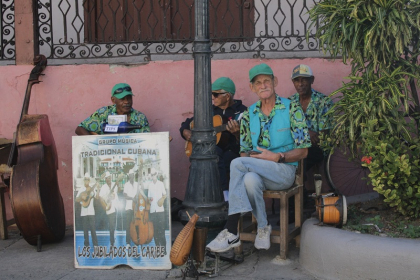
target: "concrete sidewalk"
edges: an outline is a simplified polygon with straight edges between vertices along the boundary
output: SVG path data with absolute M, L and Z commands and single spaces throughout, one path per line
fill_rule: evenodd
M 75 269 L 74 264 L 73 229 L 68 227 L 64 240 L 59 243 L 42 245 L 42 252 L 36 252 L 36 247 L 28 244 L 19 234 L 17 230 L 9 230 L 9 240 L 0 240 L 0 279 L 58 279 L 62 280 L 73 279 L 99 279 L 103 280 L 128 279 L 168 279 L 183 278 L 182 268 L 176 267 L 166 271 L 148 270 L 135 270 L 128 267 L 119 267 L 110 270 L 82 269 Z M 290 246 L 289 258 L 285 261 L 275 259 L 279 252 L 278 244 L 274 244 L 268 251 L 258 251 L 249 243 L 244 243 L 245 258 L 243 263 L 235 265 L 227 262 L 221 262 L 221 270 L 217 279 L 306 279 L 318 279 L 303 270 L 299 262 L 299 249 L 292 244 Z M 172 221 L 172 241 L 182 228 L 181 223 Z M 210 278 L 206 275 L 198 277 L 202 279 Z

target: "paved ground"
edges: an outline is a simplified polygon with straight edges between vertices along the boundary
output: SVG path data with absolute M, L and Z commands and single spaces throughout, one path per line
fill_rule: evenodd
M 83 269 L 76 269 L 74 265 L 73 228 L 68 228 L 64 239 L 61 243 L 43 245 L 41 252 L 37 252 L 35 247 L 28 244 L 25 240 L 21 238 L 16 230 L 9 232 L 9 240 L 0 240 L 0 279 L 58 279 L 62 280 L 73 279 L 99 279 L 103 280 L 112 279 L 169 279 L 182 278 L 185 267 L 175 267 L 170 270 L 163 271 L 149 270 L 134 270 L 128 267 L 119 267 L 109 270 Z M 276 258 L 280 248 L 275 244 L 267 251 L 258 251 L 249 243 L 245 243 L 244 250 L 246 256 L 243 263 L 235 265 L 222 261 L 220 273 L 217 279 L 303 279 L 308 280 L 316 278 L 304 271 L 299 263 L 299 250 L 292 243 L 288 260 L 282 261 Z M 183 227 L 179 222 L 172 222 L 172 240 Z M 213 259 L 209 258 L 208 266 L 213 266 Z M 198 277 L 206 280 L 207 275 Z M 193 279 L 187 276 L 186 279 Z

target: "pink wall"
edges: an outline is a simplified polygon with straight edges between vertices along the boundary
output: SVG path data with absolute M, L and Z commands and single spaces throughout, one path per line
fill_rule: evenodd
M 183 200 L 187 182 L 189 162 L 184 153 L 184 141 L 180 136 L 178 129 L 182 121 L 193 114 L 193 71 L 194 61 L 167 61 L 153 62 L 143 65 L 128 66 L 112 65 L 82 65 L 48 66 L 41 78 L 42 83 L 33 86 L 29 110 L 30 114 L 47 114 L 57 146 L 59 161 L 58 175 L 60 188 L 65 204 L 67 224 L 73 224 L 72 171 L 71 138 L 77 125 L 99 107 L 110 104 L 110 90 L 115 83 L 125 82 L 130 84 L 134 92 L 134 107 L 146 115 L 150 123 L 151 131 L 169 131 L 174 140 L 170 144 L 171 180 L 171 195 Z M 323 59 L 302 59 L 254 60 L 245 59 L 241 60 L 212 60 L 212 81 L 221 76 L 228 76 L 235 82 L 237 90 L 235 99 L 242 99 L 244 104 L 249 106 L 258 99 L 249 89 L 248 70 L 255 65 L 264 62 L 271 66 L 279 81 L 277 93 L 286 98 L 295 92 L 289 77 L 294 66 L 301 63 L 310 65 L 314 71 L 315 79 L 314 88 L 326 94 L 330 93 L 341 85 L 343 78 L 349 74 L 350 68 L 339 61 L 335 62 Z M 0 138 L 12 138 L 19 118 L 28 79 L 33 66 L 26 65 L 22 66 L 0 66 L 0 88 L 2 100 L 0 115 Z M 12 213 L 8 211 L 8 218 Z

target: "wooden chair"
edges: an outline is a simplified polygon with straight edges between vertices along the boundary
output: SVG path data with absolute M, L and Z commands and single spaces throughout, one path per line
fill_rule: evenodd
M 300 160 L 296 173 L 294 184 L 288 189 L 280 191 L 273 191 L 267 190 L 263 192 L 263 197 L 268 198 L 279 199 L 280 203 L 280 230 L 272 230 L 270 238 L 271 243 L 280 244 L 280 259 L 287 259 L 288 249 L 288 244 L 292 239 L 296 238 L 296 246 L 300 247 L 300 235 L 303 218 L 303 160 Z M 256 237 L 257 227 L 256 217 L 252 216 L 252 221 L 250 226 L 243 228 L 243 217 L 241 217 L 238 227 L 238 233 L 239 231 L 241 241 L 249 241 L 254 242 Z M 295 222 L 293 228 L 289 228 L 288 220 L 289 214 L 289 198 L 294 196 L 295 206 Z M 236 248 L 235 249 L 235 254 L 241 254 L 243 250 L 242 245 Z

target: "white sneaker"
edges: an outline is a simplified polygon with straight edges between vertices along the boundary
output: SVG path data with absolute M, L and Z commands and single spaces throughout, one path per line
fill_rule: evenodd
M 268 250 L 270 247 L 270 237 L 272 229 L 271 225 L 267 225 L 266 227 L 262 228 L 258 228 L 257 234 L 254 245 L 256 249 L 263 249 Z
M 231 233 L 226 229 L 224 229 L 224 230 L 220 232 L 214 240 L 209 243 L 206 247 L 206 249 L 211 251 L 214 252 L 224 252 L 232 248 L 240 246 L 241 243 L 239 239 L 239 234 L 235 235 Z

